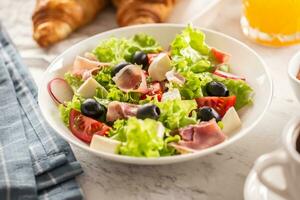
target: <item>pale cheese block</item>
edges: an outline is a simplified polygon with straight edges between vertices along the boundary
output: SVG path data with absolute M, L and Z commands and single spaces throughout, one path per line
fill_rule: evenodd
M 237 112 L 236 111 L 233 106 L 232 108 L 229 108 L 225 114 L 222 119 L 223 124 L 223 128 L 222 131 L 227 135 L 231 135 L 233 131 L 240 127 L 242 124 Z
M 90 148 L 94 149 L 98 151 L 101 151 L 114 154 L 118 152 L 117 151 L 119 147 L 121 144 L 121 142 L 116 140 L 111 139 L 106 137 L 97 135 L 93 135 L 93 136 L 92 140 L 90 144 Z
M 167 53 L 160 53 L 157 57 L 156 56 L 150 65 L 148 69 L 149 76 L 151 77 L 153 81 L 162 81 L 166 79 L 166 73 L 172 69 L 171 65 L 171 61 Z
M 165 101 L 179 99 L 181 100 L 181 96 L 179 91 L 176 87 L 175 89 L 173 89 L 167 92 L 163 93 L 161 101 L 163 102 Z
M 77 93 L 81 96 L 85 98 L 91 98 L 95 96 L 96 94 L 96 89 L 99 88 L 101 89 L 102 93 L 107 95 L 107 92 L 105 88 L 101 85 L 92 77 L 90 77 L 81 85 L 77 91 Z
M 162 139 L 164 138 L 164 136 L 165 128 L 161 122 L 159 122 L 157 129 L 157 136 Z

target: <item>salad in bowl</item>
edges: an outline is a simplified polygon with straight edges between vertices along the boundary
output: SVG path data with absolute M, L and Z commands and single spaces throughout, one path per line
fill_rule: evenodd
M 48 82 L 48 91 L 53 100 L 57 103 L 61 119 L 73 135 L 97 151 L 136 157 L 159 157 L 198 152 L 224 142 L 230 136 L 232 132 L 241 127 L 242 122 L 237 111 L 242 108 L 253 104 L 253 90 L 244 77 L 233 74 L 229 65 L 230 55 L 219 49 L 207 45 L 205 41 L 205 33 L 189 25 L 170 42 L 169 47 L 164 49 L 152 36 L 145 33 L 138 33 L 131 37 L 116 38 L 112 37 L 102 40 L 89 52 L 76 56 L 70 70 L 64 74 L 63 78 L 54 78 Z

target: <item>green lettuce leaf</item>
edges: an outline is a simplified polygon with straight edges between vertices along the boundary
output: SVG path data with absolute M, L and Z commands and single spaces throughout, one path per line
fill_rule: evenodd
M 179 139 L 181 139 L 179 135 L 174 135 L 176 136 L 169 136 L 165 138 L 167 139 L 164 139 L 164 148 L 160 151 L 160 155 L 163 156 L 170 156 L 176 154 L 176 150 L 175 148 L 168 145 L 168 144 L 172 142 L 177 142 L 181 140 Z
M 113 139 L 123 142 L 126 142 L 127 140 L 127 127 L 128 121 L 126 120 L 118 120 L 116 121 L 115 121 L 112 129 L 110 129 L 109 136 L 110 137 Z M 176 154 L 176 150 L 172 147 L 168 145 L 171 142 L 177 142 L 181 139 L 179 135 L 171 136 L 168 133 L 169 130 L 166 130 L 165 134 L 167 135 L 163 141 L 163 148 L 159 147 L 159 155 L 162 156 L 170 156 Z M 145 122 L 145 121 L 142 123 L 148 123 L 147 121 Z M 152 142 L 152 140 L 148 140 L 151 142 Z M 132 123 L 131 121 L 128 123 Z M 159 141 L 161 140 L 159 139 L 158 139 Z
M 109 137 L 111 137 L 111 138 L 122 142 L 126 142 L 126 130 L 127 120 L 121 119 L 114 121 L 113 127 L 114 128 L 110 129 L 109 133 Z
M 199 30 L 194 28 L 190 25 L 184 29 L 181 34 L 178 34 L 171 44 L 171 50 L 172 64 L 176 69 L 176 70 L 180 72 L 185 71 L 192 71 L 196 73 L 206 72 L 214 69 L 209 60 L 210 48 L 206 45 L 205 41 L 205 37 L 204 33 Z
M 252 96 L 253 90 L 245 81 L 239 80 L 225 79 L 223 82 L 227 87 L 230 92 L 230 95 L 235 95 L 236 97 L 236 101 L 235 108 L 238 110 L 247 105 L 251 105 L 253 102 Z
M 192 111 L 197 108 L 197 104 L 195 100 L 181 100 L 175 99 L 177 100 L 171 100 L 163 102 L 156 102 L 155 104 L 159 107 L 161 112 L 160 116 L 158 120 L 162 122 L 165 127 L 172 130 L 189 125 L 189 124 L 193 124 L 197 123 L 197 120 L 196 113 Z M 190 116 L 191 111 L 192 113 Z
M 157 133 L 157 129 L 159 125 L 157 121 L 150 119 L 141 120 L 134 117 L 129 118 L 124 127 L 124 122 L 119 121 L 114 127 L 117 126 L 118 130 L 117 136 L 111 137 L 118 140 L 123 141 L 119 149 L 119 153 L 123 155 L 133 156 L 138 157 L 160 157 L 160 152 L 164 147 L 164 142 L 162 138 L 158 137 Z
M 205 87 L 207 83 L 212 81 L 211 73 L 205 72 L 207 73 L 201 73 L 197 74 L 192 72 L 193 71 L 187 71 L 185 72 L 181 72 L 181 76 L 182 74 L 185 78 L 185 83 L 182 85 L 174 84 L 169 84 L 169 88 L 178 88 L 180 92 L 182 99 L 189 100 L 196 98 L 205 96 L 206 94 Z
M 68 72 L 64 74 L 64 78 L 69 85 L 70 85 L 74 92 L 75 91 L 81 86 L 81 85 L 84 81 L 82 80 L 81 76 L 77 76 L 71 73 L 72 72 Z
M 135 46 L 139 49 L 137 50 L 143 51 L 146 53 L 155 53 L 163 50 L 162 49 L 162 48 L 158 43 L 153 37 L 143 33 L 141 33 L 133 36 L 133 37 L 130 41 L 132 44 L 132 46 Z
M 116 63 L 123 60 L 127 52 L 124 50 L 129 48 L 127 40 L 124 38 L 121 39 L 115 38 L 114 37 L 109 39 L 101 41 L 98 45 L 92 52 L 98 59 L 99 61 L 104 62 L 109 62 Z
M 134 53 L 137 51 L 143 51 L 146 53 L 154 53 L 158 52 L 162 50 L 161 46 L 156 42 L 154 38 L 148 35 L 141 33 L 140 34 L 136 34 L 136 35 L 129 39 L 123 38 L 116 38 L 114 37 L 101 41 L 97 47 L 93 50 L 93 54 L 97 57 L 99 61 L 104 62 L 110 62 L 114 64 L 116 64 L 124 60 L 130 62 Z
M 106 98 L 111 101 L 118 101 L 122 102 L 135 103 L 135 104 L 139 103 L 141 94 L 136 92 L 130 92 L 126 93 L 122 91 L 115 85 L 111 84 Z
M 105 67 L 101 69 L 97 74 L 93 76 L 94 79 L 107 90 L 111 89 L 110 88 L 110 84 L 113 84 L 113 81 L 111 75 L 112 67 Z
M 106 108 L 108 107 L 108 105 L 111 101 L 107 99 L 97 98 L 99 97 L 94 97 L 95 100 Z
M 61 118 L 66 125 L 69 126 L 69 116 L 71 109 L 74 109 L 80 111 L 82 99 L 81 100 L 79 96 L 74 95 L 72 101 L 66 102 L 66 105 L 60 104 L 59 106 L 59 110 Z

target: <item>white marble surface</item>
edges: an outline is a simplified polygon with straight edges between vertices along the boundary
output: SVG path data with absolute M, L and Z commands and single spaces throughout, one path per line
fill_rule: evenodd
M 135 166 L 109 162 L 88 154 L 77 148 L 73 148 L 77 158 L 81 163 L 85 173 L 77 178 L 88 200 L 147 199 L 179 199 L 186 200 L 190 199 L 211 200 L 238 200 L 243 199 L 243 188 L 245 179 L 257 157 L 276 148 L 280 145 L 280 137 L 282 128 L 291 117 L 298 114 L 300 106 L 293 94 L 289 84 L 286 70 L 289 59 L 300 47 L 296 46 L 285 48 L 273 48 L 263 47 L 250 42 L 242 35 L 239 23 L 241 4 L 239 0 L 223 0 L 223 4 L 217 18 L 207 27 L 224 33 L 243 41 L 258 52 L 264 58 L 267 63 L 274 81 L 274 98 L 269 110 L 259 125 L 246 137 L 229 147 L 213 155 L 185 163 L 162 166 Z M 49 60 L 71 44 L 88 36 L 116 26 L 112 19 L 114 17 L 111 10 L 106 11 L 97 18 L 96 22 L 73 34 L 71 38 L 47 50 L 40 50 L 31 39 L 31 27 L 30 14 L 34 4 L 34 0 L 0 0 L 0 19 L 7 28 L 23 57 L 33 56 L 42 57 L 46 55 Z M 47 63 L 39 61 L 24 59 L 31 67 L 37 82 L 40 80 L 40 73 L 45 70 Z

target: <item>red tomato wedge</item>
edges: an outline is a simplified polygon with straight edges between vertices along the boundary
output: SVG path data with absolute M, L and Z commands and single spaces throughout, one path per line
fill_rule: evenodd
M 78 138 L 87 143 L 90 143 L 94 134 L 100 135 L 103 136 L 107 135 L 110 128 L 110 127 L 105 124 L 91 118 L 87 117 L 83 115 L 78 111 L 73 109 L 71 109 L 70 113 L 69 122 L 69 126 L 72 133 Z
M 221 64 L 222 63 L 227 63 L 229 61 L 230 57 L 230 55 L 226 53 L 215 48 L 211 48 L 211 51 L 213 55 L 217 62 Z
M 155 96 L 157 96 L 158 101 L 160 101 L 162 97 L 163 91 L 161 84 L 158 82 L 153 82 L 152 84 L 151 82 L 148 88 L 148 92 L 145 94 L 141 96 L 141 98 L 142 100 L 147 98 L 147 96 L 151 96 L 153 98 Z
M 197 98 L 195 99 L 198 105 L 198 107 L 208 106 L 213 108 L 219 113 L 221 117 L 223 117 L 227 110 L 231 107 L 235 105 L 236 101 L 236 96 L 231 96 L 227 97 L 203 97 Z
M 216 70 L 216 71 L 212 73 L 214 74 L 221 77 L 230 79 L 239 80 L 246 80 L 245 77 L 239 76 L 226 72 L 220 70 Z

